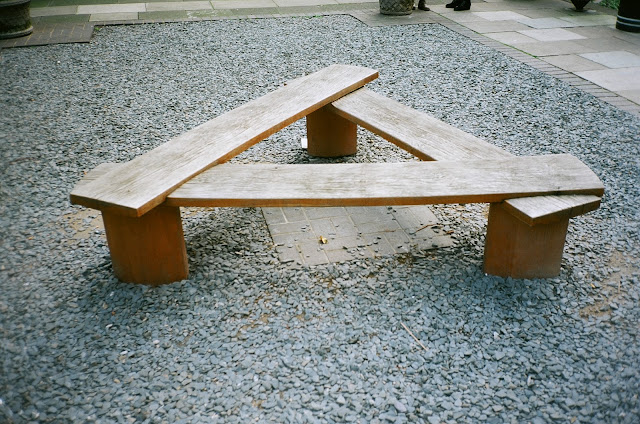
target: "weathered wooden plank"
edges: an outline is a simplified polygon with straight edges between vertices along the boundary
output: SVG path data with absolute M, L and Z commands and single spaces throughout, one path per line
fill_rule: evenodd
M 564 218 L 571 218 L 598 209 L 601 202 L 601 197 L 590 195 L 565 195 L 561 196 L 545 196 L 529 198 L 522 198 L 506 200 L 504 206 L 507 211 L 522 221 L 529 225 L 540 224 L 545 224 L 557 221 Z
M 362 88 L 331 103 L 335 113 L 350 120 L 406 150 L 422 160 L 460 160 L 490 158 L 504 158 L 514 156 L 509 153 L 495 146 L 457 128 L 443 122 L 425 113 L 416 110 L 365 88 Z
M 510 153 L 422 112 L 413 109 L 365 88 L 361 88 L 334 102 L 329 107 L 333 107 L 335 113 L 353 121 L 424 160 L 438 160 L 491 159 L 513 157 Z M 519 219 L 530 225 L 553 222 L 559 219 L 580 215 L 599 208 L 600 199 L 593 196 L 548 196 L 542 197 L 538 196 L 530 199 L 519 198 L 516 202 L 507 201 L 506 209 Z
M 569 154 L 530 157 L 515 157 L 504 160 L 493 160 L 387 163 L 303 165 L 247 164 L 223 164 L 206 171 L 183 185 L 168 196 L 167 204 L 173 206 L 224 206 L 247 207 L 282 206 L 330 206 L 341 205 L 356 206 L 427 204 L 445 203 L 500 202 L 506 199 L 536 195 L 559 194 L 602 194 L 603 186 L 599 179 L 585 164 Z
M 361 67 L 342 65 L 334 65 L 309 75 L 292 81 L 283 87 L 220 116 L 185 133 L 90 182 L 75 187 L 71 194 L 72 203 L 131 216 L 140 216 L 164 201 L 167 194 L 183 183 L 211 166 L 224 162 L 265 138 L 308 114 L 377 78 L 377 71 Z

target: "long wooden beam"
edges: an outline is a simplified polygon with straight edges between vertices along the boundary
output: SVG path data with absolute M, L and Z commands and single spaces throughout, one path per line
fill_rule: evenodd
M 488 203 L 526 196 L 556 194 L 582 194 L 601 195 L 603 191 L 602 181 L 585 165 L 571 155 L 547 155 L 549 156 L 521 157 L 490 161 L 424 162 L 302 165 L 252 164 L 225 164 L 214 167 L 184 184 L 168 196 L 166 203 L 171 206 L 247 207 L 290 206 L 362 206 L 461 203 Z
M 290 81 L 287 85 L 264 96 L 241 106 L 187 132 L 107 173 L 94 181 L 76 186 L 70 196 L 72 203 L 133 217 L 140 216 L 163 202 L 168 194 L 186 181 L 212 166 L 226 161 L 274 133 L 314 111 L 377 78 L 379 72 L 367 68 L 344 65 L 333 65 L 307 76 Z
M 406 150 L 422 160 L 436 160 L 495 159 L 513 157 L 511 154 L 481 139 L 443 122 L 423 112 L 418 111 L 366 88 L 361 88 L 335 101 L 329 107 L 334 113 L 363 127 Z M 597 209 L 601 201 L 600 197 L 591 195 L 555 196 L 537 197 L 530 199 L 505 199 L 505 209 L 520 220 L 530 225 L 554 222 L 560 219 L 567 219 Z

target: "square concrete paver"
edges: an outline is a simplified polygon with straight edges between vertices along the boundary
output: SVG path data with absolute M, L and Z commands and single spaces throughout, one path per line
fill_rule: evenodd
M 92 22 L 121 21 L 138 20 L 138 13 L 134 12 L 114 12 L 112 13 L 99 13 L 90 15 L 89 21 Z
M 615 25 L 617 19 L 616 16 L 601 14 L 587 14 L 579 16 L 573 16 L 561 17 L 560 19 L 564 20 L 576 26 L 590 26 L 611 25 Z
M 334 0 L 274 0 L 274 1 L 278 7 L 289 7 L 310 6 L 332 5 L 339 4 Z
M 617 69 L 617 68 L 640 67 L 640 56 L 626 51 L 611 51 L 607 52 L 585 53 L 580 55 L 582 57 L 610 68 Z
M 379 4 L 379 0 L 337 0 L 335 1 L 339 4 L 360 4 L 371 3 L 371 7 L 373 7 Z
M 618 91 L 617 94 L 630 100 L 635 103 L 640 105 L 640 90 L 621 90 L 623 91 Z
M 262 208 L 264 215 L 281 262 L 301 266 L 308 266 L 366 258 L 371 258 L 409 252 L 413 249 L 424 250 L 453 245 L 453 238 L 438 225 L 436 218 L 427 206 L 404 206 L 384 207 L 323 207 L 287 208 Z
M 612 69 L 576 72 L 576 75 L 588 80 L 608 90 L 616 92 L 635 90 L 640 90 L 640 78 L 637 77 L 640 75 L 640 67 Z
M 537 40 L 514 31 L 506 31 L 508 32 L 487 33 L 486 36 L 507 45 L 514 45 L 518 44 L 527 43 L 537 42 Z
M 494 12 L 473 12 L 473 14 L 489 21 L 502 21 L 511 20 L 516 21 L 520 20 L 527 19 L 527 17 L 518 13 L 509 11 L 498 11 Z
M 31 17 L 56 16 L 68 15 L 72 15 L 76 14 L 78 6 L 73 5 L 69 6 L 61 6 L 51 7 L 37 8 L 31 7 L 30 12 Z
M 579 44 L 591 47 L 596 52 L 623 51 L 627 51 L 635 54 L 640 55 L 640 46 L 614 37 L 605 37 L 601 38 L 589 38 L 582 40 L 576 40 L 575 42 Z
M 444 5 L 440 9 L 436 6 L 429 6 L 432 11 L 436 13 L 440 14 L 444 17 L 455 22 L 461 23 L 474 22 L 488 22 L 487 20 L 475 14 L 471 13 L 462 13 L 452 12 L 452 9 L 445 9 Z M 442 12 L 439 10 L 444 10 Z
M 546 42 L 526 43 L 518 45 L 519 49 L 534 56 L 551 56 L 595 52 L 594 48 L 579 44 L 574 41 L 554 41 L 552 42 Z
M 129 4 L 114 4 L 82 5 L 78 6 L 77 14 L 88 14 L 92 15 L 97 14 L 128 13 L 141 12 L 145 12 L 146 8 L 144 3 L 131 3 Z
M 519 22 L 512 20 L 506 20 L 504 21 L 483 21 L 464 23 L 464 26 L 476 32 L 483 34 L 489 33 L 504 32 L 525 30 L 529 28 L 529 27 Z
M 248 0 L 239 2 L 232 0 L 222 0 L 218 1 L 212 1 L 213 9 L 243 9 L 266 8 L 276 8 L 277 6 L 274 1 L 270 0 Z
M 543 60 L 566 71 L 571 72 L 606 69 L 606 67 L 590 60 L 584 58 L 579 55 L 571 54 L 566 55 L 545 56 Z
M 517 31 L 522 34 L 535 39 L 539 41 L 547 42 L 560 41 L 566 41 L 577 40 L 587 38 L 562 28 L 551 28 L 547 29 L 537 29 Z
M 206 1 L 186 1 L 182 2 L 169 2 L 147 3 L 146 6 L 146 10 L 149 12 L 162 11 L 166 11 L 209 10 L 213 8 L 210 2 Z
M 33 46 L 64 43 L 81 43 L 90 41 L 94 30 L 94 25 L 88 22 L 78 23 L 46 23 L 38 22 L 34 27 L 33 33 L 29 36 L 10 39 L 0 40 L 0 48 L 7 48 L 29 46 Z
M 519 20 L 519 22 L 536 29 L 564 28 L 573 26 L 572 24 L 564 20 L 556 18 L 527 18 Z

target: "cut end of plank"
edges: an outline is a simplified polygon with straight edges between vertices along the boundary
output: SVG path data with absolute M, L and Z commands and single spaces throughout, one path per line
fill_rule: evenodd
M 504 209 L 517 218 L 530 226 L 541 224 L 549 224 L 563 219 L 572 218 L 595 210 L 599 208 L 601 203 L 601 197 L 594 195 L 577 195 L 526 197 L 514 199 L 509 199 L 504 202 Z

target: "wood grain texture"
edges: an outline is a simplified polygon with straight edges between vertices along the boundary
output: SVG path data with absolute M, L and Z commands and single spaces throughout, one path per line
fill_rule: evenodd
M 122 281 L 133 283 L 153 285 L 165 284 L 184 279 L 188 277 L 188 261 L 179 208 L 161 205 L 143 216 L 138 218 L 102 211 L 103 220 L 113 267 L 115 275 Z
M 505 210 L 529 225 L 545 224 L 557 221 L 566 218 L 570 218 L 590 212 L 597 209 L 600 205 L 601 201 L 601 197 L 590 195 L 564 195 L 562 196 L 546 196 L 527 198 L 510 199 L 505 201 Z
M 286 126 L 371 81 L 379 76 L 377 71 L 366 68 L 344 65 L 333 65 L 310 75 L 291 81 L 285 86 L 209 121 L 128 162 L 92 181 L 75 187 L 70 196 L 73 203 L 134 217 L 142 215 L 165 200 L 166 195 L 186 181 L 210 167 L 226 161 Z
M 574 193 L 598 195 L 603 192 L 603 185 L 594 173 L 577 159 L 569 155 L 548 155 L 550 156 L 521 157 L 490 161 L 484 160 L 452 162 L 445 161 L 429 162 L 301 165 L 246 164 L 225 164 L 214 167 L 183 185 L 168 196 L 167 204 L 173 206 L 225 206 L 248 207 L 285 206 L 358 206 L 488 202 L 500 202 L 506 199 L 535 195 Z
M 413 109 L 365 88 L 361 88 L 329 105 L 335 108 L 335 113 L 353 121 L 413 154 L 423 160 L 439 160 L 492 159 L 514 157 L 510 153 L 422 112 Z M 593 196 L 539 196 L 528 199 L 520 198 L 515 201 L 506 200 L 506 209 L 516 217 L 529 225 L 548 223 L 568 217 L 573 217 L 597 209 L 601 200 Z
M 350 120 L 406 150 L 422 160 L 458 160 L 514 157 L 510 153 L 422 112 L 416 110 L 365 88 L 362 88 L 330 104 L 335 108 L 335 113 Z
M 485 273 L 504 277 L 521 278 L 550 278 L 558 275 L 561 271 L 562 255 L 569 222 L 568 217 L 551 222 L 530 226 L 517 218 L 506 210 L 505 203 L 493 203 L 490 207 L 486 234 L 483 267 Z
M 357 153 L 357 125 L 353 122 L 333 113 L 328 105 L 313 112 L 306 117 L 307 138 L 308 142 L 307 152 L 310 156 L 323 157 L 335 157 L 351 155 Z

